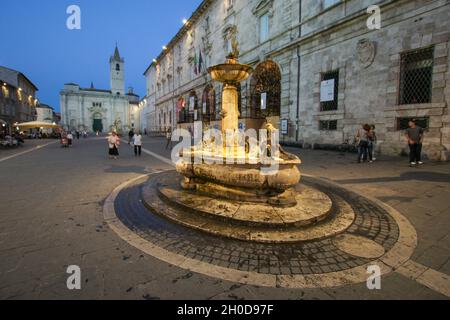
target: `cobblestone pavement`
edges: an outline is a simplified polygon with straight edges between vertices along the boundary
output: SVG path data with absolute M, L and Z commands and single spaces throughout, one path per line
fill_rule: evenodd
M 247 242 L 221 238 L 212 236 L 175 225 L 149 212 L 141 201 L 140 186 L 135 186 L 124 190 L 116 200 L 116 211 L 118 216 L 127 227 L 135 231 L 138 235 L 154 244 L 167 250 L 192 259 L 227 268 L 275 275 L 318 274 L 345 270 L 369 263 L 371 260 L 353 256 L 337 248 L 331 239 L 294 244 L 264 244 Z M 381 245 L 386 252 L 390 250 L 398 239 L 399 231 L 395 222 L 386 212 L 372 204 L 367 200 L 344 191 L 329 187 L 329 189 L 353 204 L 357 215 L 355 222 L 347 232 L 354 235 L 363 236 Z
M 108 160 L 105 140 L 93 139 L 75 141 L 75 147 L 66 151 L 55 144 L 0 162 L 0 175 L 2 182 L 0 189 L 0 299 L 236 299 L 446 299 L 445 295 L 398 272 L 383 277 L 382 290 L 368 291 L 365 283 L 330 289 L 292 289 L 270 288 L 233 283 L 195 273 L 173 266 L 149 256 L 134 248 L 117 236 L 104 222 L 102 212 L 103 202 L 116 186 L 131 179 L 154 171 L 171 169 L 167 163 L 145 154 L 137 160 L 125 143 L 121 149 L 121 157 L 118 161 Z M 411 221 L 418 233 L 419 243 L 412 259 L 417 263 L 445 274 L 450 275 L 450 202 L 449 198 L 450 165 L 446 163 L 431 163 L 419 168 L 408 168 L 406 159 L 400 158 L 381 159 L 372 165 L 357 165 L 353 155 L 332 152 L 292 149 L 303 159 L 302 172 L 332 180 L 347 187 L 379 199 L 395 208 Z M 82 291 L 69 291 L 66 286 L 67 265 L 80 265 L 82 272 Z M 144 148 L 167 158 L 170 153 L 163 148 L 164 139 L 146 138 Z M 189 236 L 171 245 L 181 250 L 191 240 Z M 119 196 L 133 201 L 133 187 Z M 239 250 L 244 254 L 255 255 L 250 245 Z M 223 241 L 222 255 L 226 247 L 234 247 L 232 242 Z M 269 268 L 272 253 L 265 252 Z M 281 273 L 282 264 L 278 260 L 278 268 Z M 0 149 L 0 158 L 5 157 Z M 211 256 L 216 253 L 212 247 Z

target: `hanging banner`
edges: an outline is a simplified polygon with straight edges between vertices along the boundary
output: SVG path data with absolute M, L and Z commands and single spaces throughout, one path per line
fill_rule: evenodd
M 333 79 L 329 80 L 326 80 L 321 82 L 320 98 L 320 102 L 325 102 L 334 101 L 335 95 L 334 88 L 335 90 L 335 80 Z

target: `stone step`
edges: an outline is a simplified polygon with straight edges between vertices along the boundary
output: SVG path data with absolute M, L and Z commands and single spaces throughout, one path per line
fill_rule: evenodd
M 183 226 L 211 234 L 224 237 L 247 241 L 252 241 L 266 243 L 289 243 L 316 240 L 326 238 L 343 232 L 349 228 L 355 219 L 355 215 L 350 205 L 341 198 L 334 194 L 330 200 L 333 204 L 333 208 L 330 215 L 320 222 L 306 226 L 297 226 L 293 224 L 276 227 L 262 223 L 249 222 L 245 222 L 230 219 L 225 216 L 216 215 L 203 211 L 197 211 L 191 207 L 177 203 L 168 193 L 164 194 L 160 191 L 166 180 L 173 178 L 164 173 L 159 175 L 152 177 L 148 183 L 142 187 L 141 193 L 143 202 L 150 211 Z

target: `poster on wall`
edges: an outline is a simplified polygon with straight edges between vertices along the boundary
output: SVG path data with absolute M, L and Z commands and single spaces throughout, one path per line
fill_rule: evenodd
M 283 135 L 287 135 L 288 133 L 288 121 L 287 119 L 283 119 L 281 122 L 281 132 Z
M 207 105 L 206 102 L 203 102 L 202 108 L 203 110 L 203 114 L 206 114 L 207 110 L 205 109 L 207 109 Z
M 335 95 L 334 88 L 335 90 L 335 80 L 333 79 L 329 80 L 326 80 L 321 82 L 320 98 L 320 102 L 325 102 L 334 101 Z
M 261 93 L 261 110 L 266 110 L 267 106 L 267 93 L 263 92 L 265 93 Z

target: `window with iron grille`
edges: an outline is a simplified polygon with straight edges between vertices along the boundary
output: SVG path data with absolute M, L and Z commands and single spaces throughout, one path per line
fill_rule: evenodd
M 433 69 L 434 47 L 424 49 L 416 50 L 402 54 L 401 59 L 400 93 L 399 101 L 400 105 L 415 104 L 431 103 L 432 99 L 432 81 Z
M 406 117 L 402 118 L 398 118 L 397 121 L 397 129 L 400 130 L 405 130 L 409 128 L 409 121 L 416 119 L 416 125 L 424 129 L 428 129 L 429 127 L 429 117 L 415 118 L 409 117 Z
M 337 120 L 328 120 L 324 121 L 320 121 L 319 124 L 319 129 L 322 131 L 336 131 L 337 129 Z
M 338 98 L 339 78 L 339 69 L 334 71 L 322 74 L 322 81 L 330 80 L 334 80 L 334 99 L 333 101 L 321 102 L 321 111 L 331 111 L 338 110 Z
M 248 99 L 249 105 L 244 107 L 243 110 L 241 105 L 239 109 L 241 112 L 241 118 L 265 118 L 269 117 L 280 116 L 281 110 L 281 71 L 277 64 L 271 60 L 267 60 L 258 65 L 252 75 L 250 82 L 250 99 Z M 266 104 L 265 109 L 262 109 L 262 94 L 266 93 Z

